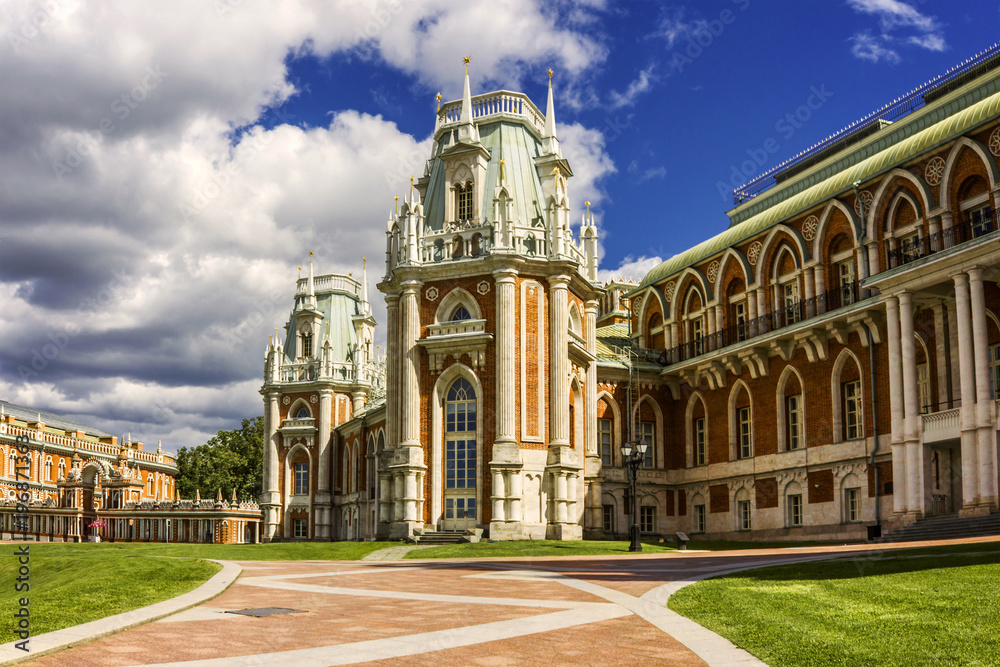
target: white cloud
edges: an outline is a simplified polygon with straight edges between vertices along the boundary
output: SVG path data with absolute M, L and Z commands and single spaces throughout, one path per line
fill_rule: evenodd
M 658 167 L 646 169 L 643 173 L 639 180 L 640 183 L 648 181 L 654 178 L 657 178 L 661 180 L 665 178 L 667 171 L 666 167 L 662 165 Z
M 637 78 L 630 83 L 624 93 L 620 93 L 617 91 L 611 91 L 610 95 L 611 99 L 610 108 L 615 109 L 634 105 L 638 97 L 650 89 L 652 83 L 655 79 L 653 73 L 656 65 L 651 64 L 646 68 L 641 70 Z
M 286 68 L 290 53 L 345 54 L 375 59 L 456 96 L 461 84 L 461 56 L 471 54 L 475 78 L 517 85 L 529 62 L 552 64 L 568 81 L 604 59 L 607 51 L 596 38 L 575 29 L 602 6 L 571 8 L 522 0 L 500 3 L 405 2 L 401 0 L 245 2 L 97 3 L 39 1 L 0 3 L 0 85 L 8 94 L 0 96 L 0 300 L 2 311 L 0 396 L 13 402 L 61 412 L 118 435 L 129 430 L 148 443 L 162 437 L 166 451 L 203 442 L 207 437 L 261 411 L 259 388 L 267 336 L 287 320 L 297 268 L 315 249 L 317 273 L 359 271 L 365 255 L 376 319 L 384 324 L 384 304 L 374 286 L 383 275 L 384 223 L 394 194 L 404 192 L 410 175 L 418 175 L 430 150 L 429 139 L 412 137 L 387 119 L 351 110 L 350 90 L 326 127 L 258 126 L 261 115 L 297 93 Z M 563 149 L 575 170 L 573 209 L 603 200 L 600 179 L 614 171 L 600 132 L 573 123 L 559 128 Z M 426 131 L 433 129 L 433 112 L 427 112 Z M 29 21 L 47 16 L 37 30 Z
M 662 263 L 663 259 L 658 256 L 644 256 L 636 257 L 629 255 L 622 260 L 618 267 L 611 269 L 598 268 L 598 279 L 602 282 L 613 280 L 632 280 L 637 283 L 654 268 Z
M 941 26 L 935 17 L 924 15 L 914 6 L 899 0 L 848 0 L 848 5 L 858 13 L 878 17 L 878 33 L 877 37 L 869 31 L 861 31 L 851 37 L 853 56 L 876 63 L 881 61 L 896 63 L 900 61 L 900 55 L 894 46 L 897 41 L 896 32 L 914 32 L 918 34 L 907 36 L 904 43 L 933 51 L 942 51 L 947 48 Z

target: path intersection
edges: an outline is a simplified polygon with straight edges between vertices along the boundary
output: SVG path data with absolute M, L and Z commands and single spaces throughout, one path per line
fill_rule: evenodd
M 762 565 L 829 558 L 870 550 L 866 545 L 855 546 L 590 557 L 514 558 L 498 560 L 407 560 L 239 562 L 243 574 L 219 596 L 167 618 L 20 664 L 35 667 L 124 667 L 134 665 L 168 665 L 195 667 L 371 665 L 598 665 L 667 664 L 680 666 L 764 664 L 711 632 L 665 608 L 670 593 L 693 580 Z M 264 608 L 292 609 L 294 613 L 254 617 L 228 612 Z

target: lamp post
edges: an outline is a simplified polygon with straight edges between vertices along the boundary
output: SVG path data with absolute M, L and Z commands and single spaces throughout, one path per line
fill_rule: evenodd
M 621 448 L 624 462 L 629 472 L 631 513 L 632 521 L 630 528 L 630 552 L 641 552 L 640 531 L 637 514 L 638 510 L 636 489 L 638 468 L 643 464 L 645 454 L 648 444 L 643 442 L 638 442 L 634 445 L 626 442 Z

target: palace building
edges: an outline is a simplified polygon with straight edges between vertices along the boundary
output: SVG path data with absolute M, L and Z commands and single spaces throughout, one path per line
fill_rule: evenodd
M 139 541 L 245 543 L 259 541 L 260 511 L 255 501 L 222 500 L 220 489 L 217 499 L 178 500 L 173 481 L 177 472 L 173 458 L 163 453 L 159 442 L 155 451 L 145 451 L 143 443 L 118 438 L 68 418 L 0 401 L 0 539 L 24 539 L 40 541 L 81 541 L 97 536 L 106 541 Z
M 556 136 L 551 81 L 544 115 L 524 94 L 505 91 L 471 96 L 467 70 L 462 100 L 438 105 L 430 160 L 386 223 L 386 272 L 377 287 L 387 301 L 386 356 L 372 355 L 373 326 L 365 279 L 330 275 L 300 279 L 285 336 L 268 345 L 264 387 L 266 423 L 264 539 L 417 539 L 428 531 L 451 530 L 498 539 L 567 539 L 619 537 L 636 521 L 648 536 L 680 531 L 720 539 L 858 539 L 874 525 L 893 532 L 928 516 L 976 517 L 997 511 L 998 493 L 997 392 L 1000 388 L 1000 224 L 1000 44 L 737 189 L 728 229 L 652 269 L 639 283 L 597 281 L 597 230 L 587 210 L 575 235 L 566 196 L 573 173 Z M 637 518 L 630 515 L 630 491 L 620 446 L 634 441 L 648 444 L 636 489 Z

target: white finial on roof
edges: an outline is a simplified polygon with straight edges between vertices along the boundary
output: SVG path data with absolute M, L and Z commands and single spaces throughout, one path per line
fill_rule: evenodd
M 363 256 L 362 287 L 362 299 L 361 304 L 363 313 L 368 314 L 370 311 L 368 296 L 368 287 L 366 263 L 366 258 Z
M 548 84 L 548 93 L 544 128 L 543 135 L 543 150 L 545 154 L 560 155 L 559 143 L 556 134 L 553 91 L 552 86 L 552 69 L 548 70 L 549 81 Z

